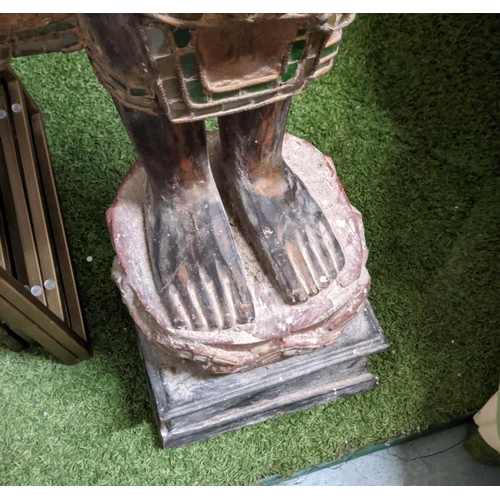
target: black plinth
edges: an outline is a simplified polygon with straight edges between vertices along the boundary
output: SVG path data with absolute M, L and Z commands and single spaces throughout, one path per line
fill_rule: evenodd
M 225 375 L 212 375 L 204 371 L 192 362 L 175 359 L 154 348 L 139 331 L 139 347 L 149 379 L 153 406 L 163 447 L 173 447 L 185 445 L 266 420 L 273 417 L 327 403 L 345 396 L 360 393 L 372 388 L 378 384 L 378 379 L 367 371 L 367 356 L 385 350 L 389 346 L 369 303 L 346 327 L 338 341 L 332 345 L 309 354 L 294 357 L 265 367 L 257 368 L 247 372 Z

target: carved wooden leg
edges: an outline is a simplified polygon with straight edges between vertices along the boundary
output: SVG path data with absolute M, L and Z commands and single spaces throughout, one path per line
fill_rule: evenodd
M 185 329 L 200 330 L 232 327 L 236 323 L 247 323 L 254 319 L 254 309 L 245 274 L 223 206 L 212 175 L 208 158 L 204 122 L 173 124 L 153 100 L 153 111 L 134 109 L 113 96 L 115 104 L 147 172 L 145 221 L 148 244 L 155 284 L 174 326 Z M 139 33 L 134 32 L 134 16 L 91 15 L 82 17 L 93 37 L 94 46 L 86 47 L 99 77 L 103 78 L 103 67 L 108 67 L 132 88 L 148 84 L 148 79 L 139 78 L 148 63 Z
M 344 265 L 344 255 L 323 213 L 302 182 L 287 166 L 281 155 L 283 140 L 291 98 L 256 109 L 218 118 L 223 156 L 226 168 L 225 172 L 234 204 L 243 226 L 247 231 L 260 259 L 275 280 L 285 300 L 292 303 L 306 301 L 308 297 L 317 294 L 320 289 L 327 287 Z
M 175 326 L 195 330 L 204 329 L 229 328 L 236 323 L 245 323 L 255 319 L 252 299 L 247 286 L 245 273 L 237 251 L 231 229 L 211 172 L 208 159 L 204 126 L 203 122 L 174 125 L 165 117 L 157 117 L 125 108 L 121 104 L 116 103 L 118 109 L 147 171 L 148 176 L 145 215 L 146 230 L 150 255 L 156 286 Z

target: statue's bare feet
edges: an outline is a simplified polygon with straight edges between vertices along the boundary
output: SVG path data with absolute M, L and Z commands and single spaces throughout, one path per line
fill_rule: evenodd
M 261 261 L 274 278 L 285 300 L 290 303 L 303 302 L 330 284 L 344 265 L 344 255 L 323 213 L 302 182 L 290 169 L 281 158 L 278 165 L 268 168 L 262 168 L 258 176 L 251 176 L 243 169 L 232 169 L 231 182 L 231 194 L 244 227 L 248 228 L 249 235 Z
M 175 328 L 199 330 L 230 328 L 237 323 L 246 323 L 254 320 L 254 309 L 245 274 L 230 228 L 228 220 L 212 177 L 208 181 L 192 183 L 189 187 L 164 188 L 160 191 L 147 182 L 146 228 L 155 284 Z

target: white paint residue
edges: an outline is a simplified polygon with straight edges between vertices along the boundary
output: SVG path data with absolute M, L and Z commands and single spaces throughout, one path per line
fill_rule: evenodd
M 235 331 L 234 338 L 234 344 L 239 344 L 252 343 L 262 340 L 257 338 L 251 334 L 244 331 L 239 331 L 236 333 Z

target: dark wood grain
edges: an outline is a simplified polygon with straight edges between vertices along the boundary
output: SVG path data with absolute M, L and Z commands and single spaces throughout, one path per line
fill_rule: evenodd
M 287 302 L 302 302 L 330 284 L 344 265 L 344 255 L 323 213 L 302 182 L 291 170 L 282 157 L 283 140 L 291 98 L 256 109 L 218 118 L 226 180 L 240 220 L 260 258 Z
M 204 123 L 200 121 L 193 123 L 173 124 L 159 106 L 141 110 L 127 104 L 108 86 L 117 109 L 147 172 L 145 220 L 149 251 L 155 285 L 174 325 L 179 328 L 194 330 L 229 328 L 238 323 L 246 323 L 254 319 L 254 309 L 245 274 L 223 206 L 210 169 Z M 150 68 L 145 47 L 135 29 L 136 19 L 130 16 L 83 16 L 90 35 L 97 46 L 87 51 L 102 83 L 106 83 L 102 68 L 112 68 L 113 72 L 127 78 L 127 85 L 151 85 L 146 69 Z

